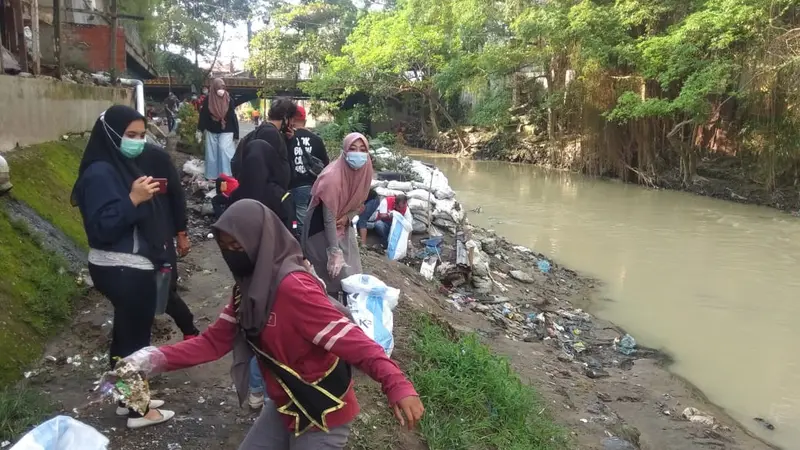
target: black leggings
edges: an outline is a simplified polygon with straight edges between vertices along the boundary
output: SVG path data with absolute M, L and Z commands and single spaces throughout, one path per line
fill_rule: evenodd
M 168 242 L 167 252 L 172 268 L 172 278 L 169 297 L 166 308 L 166 314 L 172 317 L 175 323 L 184 335 L 195 335 L 199 334 L 199 330 L 195 327 L 193 315 L 184 301 L 180 296 L 177 289 L 178 270 L 177 263 L 177 255 L 171 239 Z
M 150 345 L 151 330 L 154 319 L 156 303 L 156 286 L 154 270 L 143 270 L 124 267 L 108 267 L 89 264 L 89 272 L 95 286 L 112 304 L 114 308 L 114 318 L 109 356 L 110 365 L 112 369 L 118 360 L 126 357 L 138 350 Z M 141 417 L 132 410 L 128 417 Z

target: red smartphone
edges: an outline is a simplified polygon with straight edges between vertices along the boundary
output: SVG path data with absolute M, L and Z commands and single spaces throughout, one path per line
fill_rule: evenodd
M 159 185 L 159 189 L 158 193 L 161 194 L 166 194 L 167 192 L 168 180 L 165 178 L 153 178 L 153 181 L 158 183 Z

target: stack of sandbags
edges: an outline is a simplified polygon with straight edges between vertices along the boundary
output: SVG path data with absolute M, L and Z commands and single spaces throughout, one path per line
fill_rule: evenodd
M 409 164 L 417 179 L 422 180 L 413 182 L 373 180 L 372 185 L 378 195 L 382 198 L 404 194 L 409 198 L 409 205 L 414 219 L 413 228 L 414 233 L 423 233 L 430 232 L 432 225 L 454 232 L 465 218 L 463 207 L 455 199 L 455 192 L 450 188 L 448 179 L 440 170 L 426 165 L 419 161 L 409 159 Z M 376 159 L 389 159 L 406 158 L 395 154 L 385 147 L 374 151 Z

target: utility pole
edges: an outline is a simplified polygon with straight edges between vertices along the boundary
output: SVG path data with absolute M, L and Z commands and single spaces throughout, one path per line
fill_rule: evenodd
M 4 52 L 2 49 L 2 37 L 4 33 L 4 25 L 2 20 L 0 20 L 0 75 L 4 75 L 5 74 L 4 63 Z
M 112 83 L 116 84 L 117 74 L 117 37 L 119 21 L 117 6 L 117 0 L 111 0 L 110 6 L 111 10 L 111 29 L 110 70 L 110 75 Z
M 33 73 L 37 75 L 41 74 L 40 49 L 40 40 L 39 17 L 39 0 L 31 0 L 31 22 L 33 54 Z
M 62 79 L 62 59 L 61 36 L 61 0 L 53 0 L 54 16 L 53 14 L 54 36 L 54 55 L 56 66 L 56 79 Z
M 23 5 L 21 0 L 11 0 L 11 6 L 13 17 L 15 31 L 17 35 L 17 51 L 19 60 L 19 64 L 22 72 L 28 72 L 29 70 L 27 60 L 27 46 L 24 35 L 23 12 Z

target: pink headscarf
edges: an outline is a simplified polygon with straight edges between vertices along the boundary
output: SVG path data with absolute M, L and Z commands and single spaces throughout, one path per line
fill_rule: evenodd
M 344 156 L 354 142 L 360 139 L 369 148 L 368 140 L 361 133 L 351 133 L 345 137 L 342 154 L 321 172 L 312 188 L 312 198 L 309 207 L 313 207 L 322 202 L 334 214 L 337 219 L 360 208 L 367 199 L 373 175 L 373 170 L 371 158 L 367 158 L 367 163 L 361 168 L 356 170 L 350 167 L 345 160 Z
M 225 88 L 223 79 L 216 78 L 211 81 L 211 88 L 207 98 L 208 100 L 209 111 L 213 120 L 220 122 L 223 129 L 226 127 L 226 116 L 231 105 L 231 99 L 227 90 L 221 98 L 217 93 L 217 90 Z

